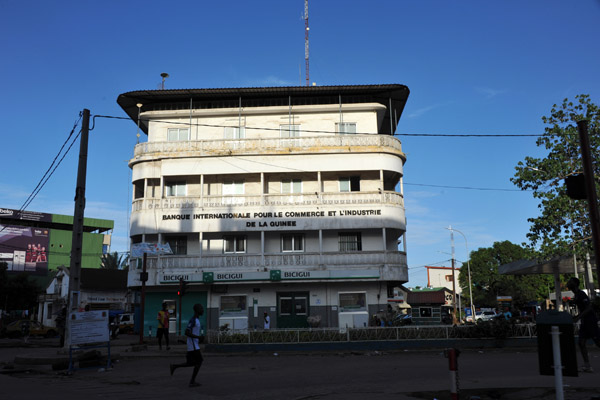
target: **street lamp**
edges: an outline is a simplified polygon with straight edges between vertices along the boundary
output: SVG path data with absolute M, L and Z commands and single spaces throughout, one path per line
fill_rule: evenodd
M 467 253 L 467 263 L 468 271 L 469 291 L 470 301 L 471 315 L 474 323 L 475 319 L 475 311 L 473 303 L 472 290 L 471 272 L 470 267 L 470 259 L 468 247 L 468 242 L 466 236 L 460 231 L 455 229 L 450 226 L 451 227 L 445 228 L 448 229 L 452 232 L 456 232 L 462 235 L 465 240 L 465 244 Z

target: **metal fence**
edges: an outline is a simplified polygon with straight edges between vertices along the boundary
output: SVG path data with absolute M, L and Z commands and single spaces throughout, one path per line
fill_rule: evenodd
M 516 324 L 512 325 L 506 324 L 501 327 L 490 325 L 472 325 L 450 326 L 446 325 L 426 326 L 347 328 L 287 329 L 261 330 L 232 330 L 222 331 L 216 330 L 208 331 L 208 342 L 215 344 L 226 344 L 245 343 L 252 344 L 275 343 L 306 343 L 329 342 L 376 341 L 421 340 L 450 339 L 495 338 L 499 336 L 510 338 L 533 338 L 537 336 L 536 324 Z

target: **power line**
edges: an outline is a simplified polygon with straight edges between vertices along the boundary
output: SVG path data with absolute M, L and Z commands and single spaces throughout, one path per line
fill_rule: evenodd
M 404 185 L 416 186 L 429 187 L 443 188 L 456 189 L 470 190 L 489 191 L 494 191 L 517 192 L 532 192 L 532 190 L 509 189 L 495 188 L 481 188 L 477 187 L 457 186 L 441 185 L 421 184 L 413 183 L 409 183 L 403 182 Z
M 59 161 L 54 167 L 56 161 L 62 152 L 64 148 L 69 141 L 80 122 L 82 118 L 82 113 L 80 113 L 79 118 L 75 121 L 74 125 L 67 138 L 64 142 L 48 168 L 36 186 L 25 201 L 18 211 L 19 213 L 25 210 L 37 196 L 42 189 L 53 174 L 61 163 L 70 150 L 81 132 L 81 130 L 77 135 Z M 4 226 L 0 229 L 0 233 L 5 230 L 8 226 Z
M 391 136 L 424 137 L 469 137 L 492 138 L 496 138 L 507 137 L 511 138 L 526 137 L 540 137 L 544 134 L 438 134 L 416 133 L 398 133 Z M 180 125 L 194 127 L 227 128 L 232 126 L 213 124 L 206 124 L 174 121 L 166 120 L 148 119 L 140 118 L 140 121 L 151 122 L 149 121 L 173 125 Z M 103 115 L 94 115 L 93 118 L 102 118 L 132 121 L 130 117 L 123 117 Z M 248 126 L 244 126 L 245 129 L 253 130 L 276 131 L 280 131 L 280 128 L 254 127 Z M 320 133 L 339 134 L 339 132 L 324 130 L 302 130 L 302 132 L 311 133 Z M 354 134 L 380 134 L 377 132 L 357 132 Z

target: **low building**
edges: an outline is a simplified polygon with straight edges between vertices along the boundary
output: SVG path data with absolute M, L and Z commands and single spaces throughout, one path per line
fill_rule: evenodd
M 408 293 L 408 302 L 411 308 L 412 319 L 413 323 L 423 325 L 435 325 L 448 323 L 452 323 L 452 314 L 453 310 L 452 303 L 452 291 L 443 287 L 436 288 L 414 289 Z
M 0 262 L 7 262 L 9 273 L 16 273 L 27 272 L 33 275 L 45 276 L 50 271 L 56 270 L 60 266 L 69 266 L 71 257 L 73 216 L 45 213 L 30 211 L 22 211 L 4 208 L 0 208 Z M 115 223 L 111 220 L 91 218 L 84 218 L 82 252 L 82 264 L 89 268 L 100 268 L 102 255 L 110 251 L 111 233 Z
M 131 311 L 131 305 L 132 301 L 131 294 L 127 287 L 127 271 L 106 269 L 82 268 L 80 274 L 80 300 L 79 310 L 107 310 L 117 313 L 127 312 Z M 55 326 L 55 318 L 66 304 L 69 291 L 69 268 L 61 267 L 52 272 L 53 276 L 44 294 L 40 295 L 38 299 L 38 321 L 47 326 Z

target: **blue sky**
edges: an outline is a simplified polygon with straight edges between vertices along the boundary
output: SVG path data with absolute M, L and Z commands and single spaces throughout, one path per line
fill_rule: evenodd
M 212 2 L 186 1 L 55 1 L 0 0 L 0 46 L 2 50 L 0 112 L 3 170 L 0 176 L 0 207 L 20 208 L 49 166 L 83 107 L 91 110 L 92 115 L 125 116 L 115 102 L 118 95 L 127 91 L 158 88 L 161 72 L 169 72 L 166 89 L 296 85 L 304 83 L 304 0 L 267 0 Z M 553 104 L 581 93 L 590 94 L 594 102 L 600 102 L 599 60 L 600 26 L 600 1 L 510 0 L 486 1 L 312 0 L 310 4 L 310 80 L 318 85 L 401 83 L 412 90 L 396 133 L 429 133 L 538 134 L 543 132 L 542 116 L 548 114 Z M 514 189 L 509 180 L 518 161 L 527 156 L 542 156 L 544 151 L 535 147 L 535 138 L 448 138 L 400 137 L 408 158 L 405 168 L 409 286 L 426 284 L 425 265 L 450 265 L 450 225 L 467 235 L 470 251 L 503 240 L 522 243 L 529 228 L 527 218 L 538 215 L 537 204 L 529 193 L 515 191 L 466 190 L 419 185 Z M 130 206 L 130 172 L 127 165 L 135 143 L 136 125 L 132 122 L 98 118 L 90 135 L 86 216 L 115 219 L 113 250 L 126 251 L 127 212 Z M 27 210 L 72 214 L 78 150 L 78 142 Z M 456 235 L 456 260 L 465 261 L 467 254 L 462 236 Z

